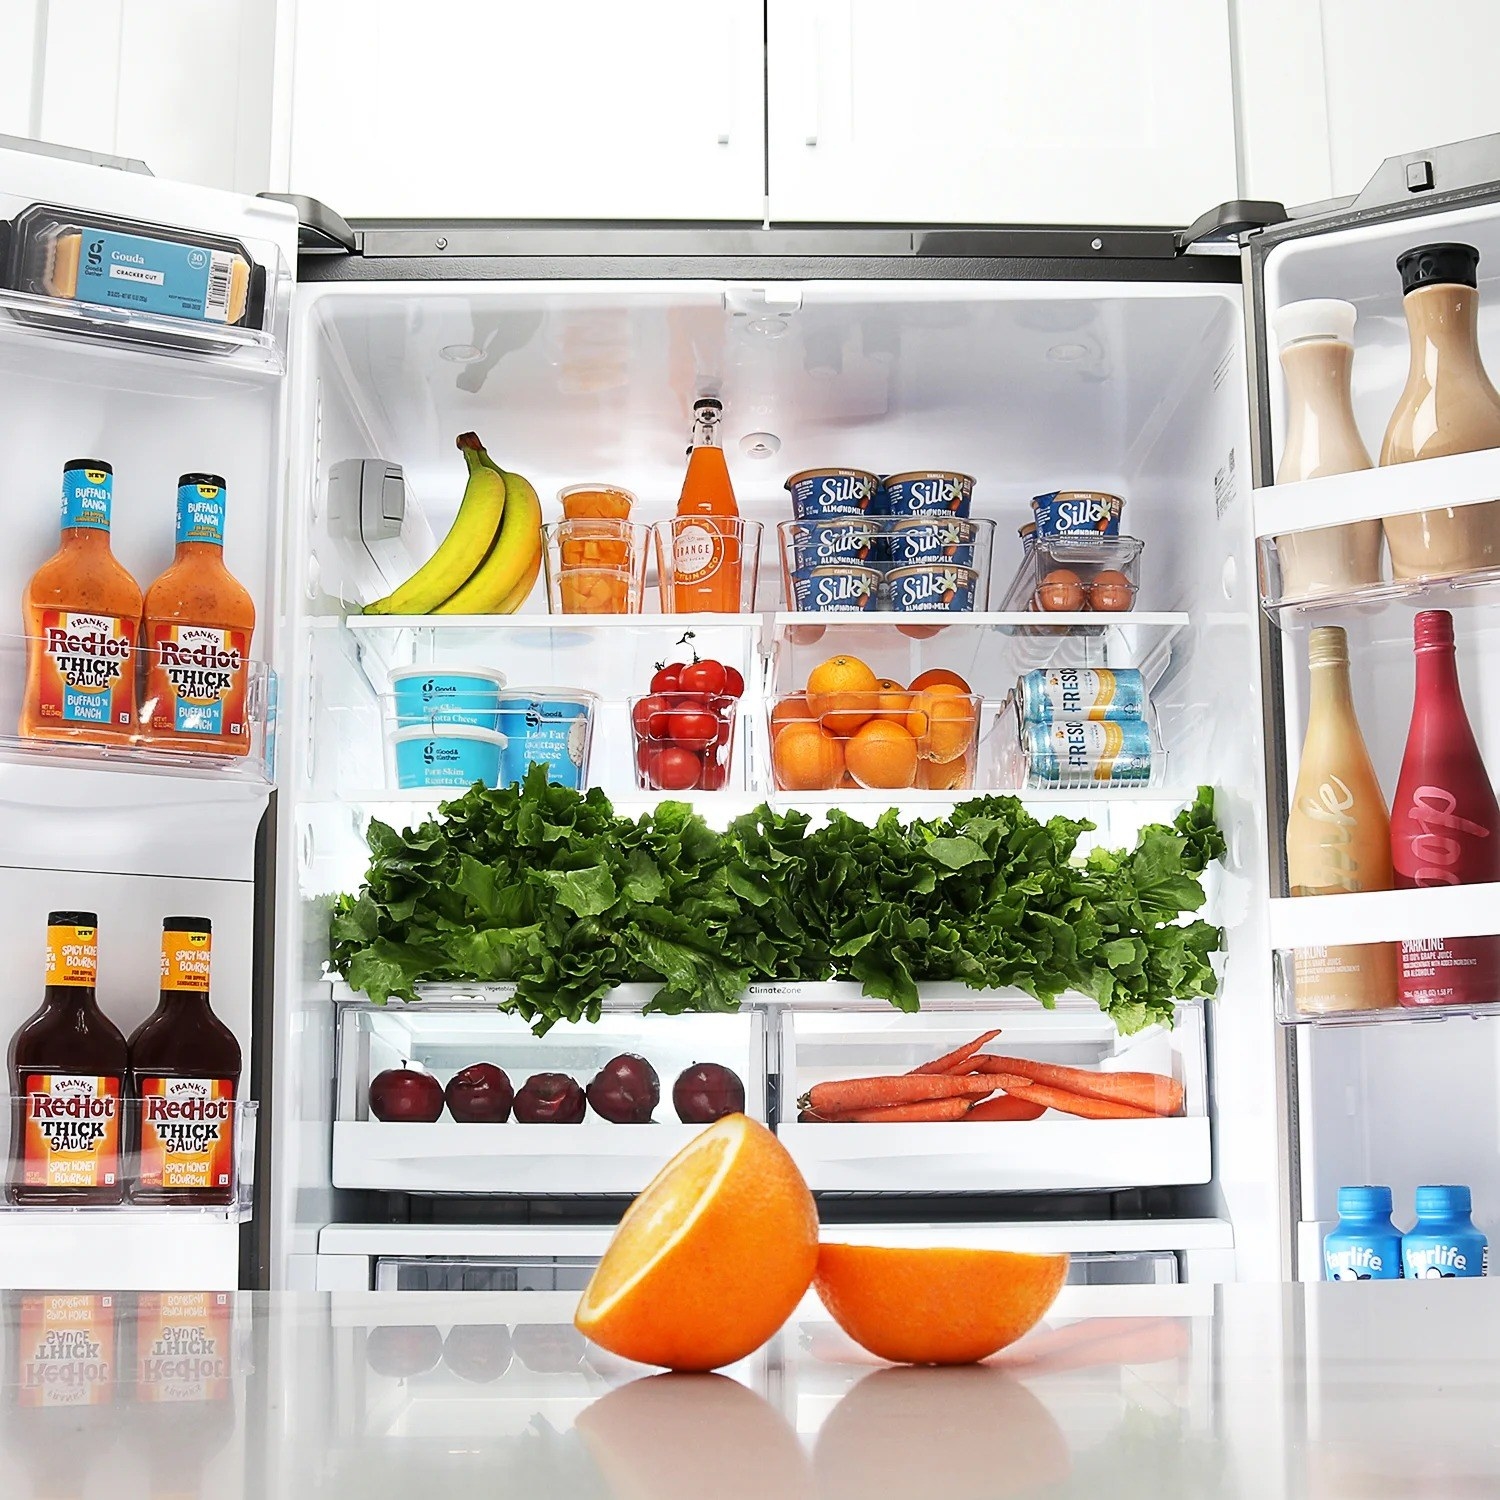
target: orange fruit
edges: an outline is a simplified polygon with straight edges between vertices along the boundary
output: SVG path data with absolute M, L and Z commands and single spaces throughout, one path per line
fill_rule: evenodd
M 973 691 L 968 682 L 956 672 L 943 668 L 933 668 L 920 673 L 908 686 L 910 691 L 915 692 L 935 685 L 946 684 L 953 686 L 963 693 L 968 694 Z
M 773 742 L 788 723 L 801 721 L 815 722 L 805 695 L 798 694 L 781 699 L 774 705 L 770 717 L 770 732 Z
M 945 1248 L 916 1249 L 826 1244 L 819 1251 L 814 1284 L 825 1307 L 844 1332 L 876 1356 L 896 1363 L 953 1365 L 976 1362 L 1009 1345 L 1032 1328 L 1050 1308 L 1065 1280 L 1069 1256 Z
M 971 789 L 973 785 L 973 767 L 971 758 L 967 753 L 945 763 L 927 759 L 919 759 L 915 784 L 918 788 L 938 791 Z
M 852 656 L 838 655 L 824 661 L 809 674 L 806 694 L 813 713 L 823 720 L 824 727 L 836 735 L 850 735 L 872 715 L 879 702 L 879 680 L 866 663 Z
M 954 686 L 940 683 L 931 686 L 914 695 L 913 710 L 908 717 L 908 726 L 920 743 L 922 756 L 940 762 L 947 762 L 963 756 L 973 745 L 977 726 L 977 711 L 969 697 Z
M 905 725 L 882 718 L 875 718 L 861 726 L 845 745 L 845 761 L 848 771 L 861 785 L 872 788 L 893 789 L 911 787 L 915 781 L 918 765 L 917 742 Z
M 907 728 L 908 715 L 912 705 L 912 694 L 893 679 L 878 678 L 877 718 L 884 719 Z
M 748 1356 L 775 1333 L 805 1294 L 817 1263 L 818 1219 L 813 1198 L 789 1153 L 767 1128 L 739 1113 L 724 1117 L 700 1133 L 669 1162 L 628 1208 L 579 1302 L 573 1322 L 583 1335 L 619 1357 L 678 1370 L 711 1370 Z
M 797 791 L 821 791 L 837 788 L 845 769 L 844 742 L 826 730 L 816 721 L 804 720 L 785 723 L 773 740 L 772 759 L 776 783 L 779 789 Z

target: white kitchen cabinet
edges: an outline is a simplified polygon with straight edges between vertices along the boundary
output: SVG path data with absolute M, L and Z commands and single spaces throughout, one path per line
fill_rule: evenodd
M 1184 224 L 1237 191 L 1227 4 L 1222 0 L 927 0 L 915 8 L 900 0 L 768 0 L 768 174 L 772 221 Z
M 764 206 L 764 34 L 762 0 L 724 0 L 707 8 L 676 0 L 577 0 L 553 7 L 458 0 L 297 0 L 291 48 L 288 185 L 351 216 L 761 220 Z

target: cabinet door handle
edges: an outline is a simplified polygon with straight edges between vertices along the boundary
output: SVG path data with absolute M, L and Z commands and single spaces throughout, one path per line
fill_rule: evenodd
M 730 7 L 726 4 L 721 7 L 722 17 L 721 56 L 725 86 L 717 92 L 717 119 L 716 142 L 721 147 L 729 147 L 735 114 L 735 96 L 737 83 L 736 64 L 737 59 L 736 30 Z
M 805 147 L 817 148 L 821 131 L 821 108 L 823 79 L 822 56 L 822 8 L 817 0 L 807 0 L 804 53 L 810 60 L 804 135 Z

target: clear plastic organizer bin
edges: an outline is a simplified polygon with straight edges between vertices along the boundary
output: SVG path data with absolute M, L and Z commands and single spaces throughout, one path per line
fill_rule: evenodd
M 766 1119 L 764 1018 L 758 1013 L 675 1016 L 607 1012 L 598 1023 L 559 1024 L 538 1039 L 522 1020 L 489 1007 L 418 1003 L 340 1006 L 337 1099 L 333 1146 L 333 1180 L 336 1186 L 440 1194 L 634 1194 L 703 1126 L 681 1121 L 672 1094 L 679 1075 L 701 1063 L 729 1068 L 743 1086 L 746 1114 Z M 455 1119 L 449 1085 L 456 1073 L 482 1061 L 502 1069 L 516 1095 L 536 1074 L 565 1074 L 581 1091 L 547 1123 L 522 1123 L 512 1111 L 498 1124 Z M 619 1054 L 635 1054 L 652 1064 L 661 1095 L 648 1124 L 617 1123 L 603 1117 L 591 1102 L 572 1108 L 600 1069 Z M 428 1083 L 404 1081 L 394 1094 L 398 1107 L 411 1105 L 406 1118 L 378 1118 L 371 1106 L 372 1083 L 394 1069 L 424 1075 Z M 377 1107 L 391 1115 L 392 1080 L 376 1090 Z
M 253 659 L 243 664 L 243 698 L 232 685 L 222 698 L 216 698 L 222 683 L 207 691 L 193 686 L 202 679 L 188 671 L 175 705 L 164 706 L 135 687 L 137 664 L 96 660 L 93 652 L 51 652 L 66 703 L 45 702 L 23 722 L 23 710 L 28 706 L 28 657 L 32 639 L 19 635 L 0 635 L 0 758 L 83 759 L 144 769 L 212 771 L 241 780 L 274 780 L 274 713 L 276 674 L 267 664 Z M 176 728 L 158 727 L 164 718 Z M 211 668 L 222 677 L 229 669 Z
M 850 788 L 893 790 L 912 788 L 937 791 L 974 789 L 978 779 L 979 741 L 985 706 L 981 696 L 945 690 L 912 692 L 894 687 L 878 692 L 835 692 L 820 696 L 815 710 L 804 693 L 783 695 L 772 701 L 766 730 L 772 785 L 777 791 L 816 792 Z
M 158 1100 L 119 1095 L 111 1100 L 81 1093 L 77 1107 L 69 1109 L 67 1099 L 54 1096 L 41 1114 L 28 1099 L 0 1095 L 0 1156 L 6 1164 L 0 1210 L 14 1212 L 160 1213 L 205 1215 L 233 1219 L 249 1218 L 253 1203 L 257 1102 L 246 1100 L 178 1099 L 169 1093 Z M 16 1145 L 24 1132 L 28 1139 L 45 1141 L 51 1160 L 24 1171 Z M 143 1105 L 151 1110 L 156 1141 L 142 1145 Z
M 257 238 L 238 238 L 51 203 L 32 203 L 11 213 L 5 227 L 8 251 L 0 265 L 0 307 L 18 322 L 53 330 L 233 360 L 281 371 L 292 276 L 276 244 Z M 0 196 L 0 213 L 16 203 Z
M 1019 693 L 1013 691 L 1002 706 L 996 729 L 996 759 L 1000 783 L 1006 789 L 1054 789 L 1117 793 L 1122 796 L 1165 784 L 1168 759 L 1154 708 L 1147 698 L 1140 718 L 1108 720 L 1061 719 L 1045 725 L 1026 721 Z
M 988 607 L 995 523 L 991 521 L 934 514 L 903 517 L 845 516 L 784 522 L 777 526 L 785 608 L 802 613 L 981 611 Z
M 1197 1003 L 1179 1006 L 1173 1029 L 1157 1027 L 1124 1038 L 1092 1002 L 1062 998 L 1055 1009 L 938 1012 L 918 1014 L 787 1012 L 780 1017 L 780 1136 L 813 1189 L 856 1193 L 907 1192 L 946 1193 L 1100 1190 L 1207 1182 L 1211 1171 L 1202 1007 Z M 1175 1117 L 1089 1120 L 1049 1109 L 1037 1119 L 1018 1121 L 831 1122 L 799 1120 L 799 1102 L 817 1082 L 902 1074 L 998 1026 L 1002 1032 L 982 1050 L 991 1054 L 1097 1070 L 1150 1072 L 1173 1078 L 1184 1090 L 1183 1112 Z
M 1105 616 L 1134 610 L 1140 583 L 1140 561 L 1145 542 L 1131 537 L 1078 537 L 1037 538 L 1026 550 L 1000 607 L 1006 610 L 1034 610 L 1045 613 L 1093 612 Z

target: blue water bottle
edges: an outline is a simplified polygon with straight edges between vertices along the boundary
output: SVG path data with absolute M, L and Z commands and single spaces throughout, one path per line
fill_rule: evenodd
M 1324 1239 L 1325 1277 L 1331 1281 L 1400 1279 L 1402 1236 L 1391 1221 L 1392 1193 L 1388 1186 L 1341 1186 L 1337 1199 L 1339 1223 Z
M 1487 1238 L 1471 1221 L 1471 1194 L 1467 1185 L 1418 1186 L 1415 1197 L 1417 1222 L 1402 1238 L 1403 1276 L 1410 1278 L 1478 1277 L 1486 1274 Z

